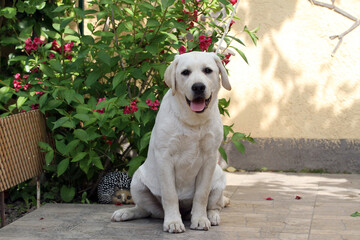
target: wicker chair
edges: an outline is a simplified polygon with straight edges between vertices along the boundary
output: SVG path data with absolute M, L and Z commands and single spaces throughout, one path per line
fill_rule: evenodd
M 40 176 L 44 162 L 44 153 L 41 152 L 38 143 L 39 141 L 48 142 L 44 117 L 39 110 L 32 111 L 11 115 L 0 119 L 0 185 L 1 207 L 1 225 L 5 226 L 5 210 L 4 191 L 31 178 L 37 177 L 37 207 L 40 207 Z

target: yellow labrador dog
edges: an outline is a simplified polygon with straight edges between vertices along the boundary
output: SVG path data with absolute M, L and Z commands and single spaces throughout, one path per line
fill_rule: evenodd
M 143 165 L 135 172 L 131 185 L 131 193 L 136 206 L 131 208 L 125 208 L 115 211 L 112 216 L 112 221 L 123 221 L 147 217 L 164 218 L 163 230 L 172 233 L 184 232 L 185 228 L 180 214 L 191 214 L 191 229 L 208 230 L 211 225 L 219 225 L 220 221 L 219 212 L 229 201 L 223 194 L 226 182 L 222 169 L 217 164 L 217 152 L 223 137 L 223 127 L 218 108 L 218 92 L 220 88 L 220 82 L 225 89 L 230 90 L 231 88 L 226 71 L 216 53 L 196 52 L 190 52 L 175 57 L 175 59 L 165 72 L 165 82 L 171 88 L 164 97 L 152 132 L 147 158 Z

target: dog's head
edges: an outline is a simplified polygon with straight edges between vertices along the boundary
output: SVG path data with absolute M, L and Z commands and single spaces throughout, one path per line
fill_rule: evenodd
M 231 91 L 231 86 L 225 69 L 221 62 L 220 58 L 214 53 L 200 52 L 192 52 L 179 55 L 177 55 L 171 65 L 166 69 L 165 76 L 165 82 L 171 89 L 173 95 L 180 95 L 180 101 L 185 101 L 192 111 L 196 113 L 201 113 L 205 111 L 211 103 L 212 99 L 217 98 L 217 94 L 220 88 L 220 80 L 219 75 L 221 75 L 221 83 L 224 88 Z

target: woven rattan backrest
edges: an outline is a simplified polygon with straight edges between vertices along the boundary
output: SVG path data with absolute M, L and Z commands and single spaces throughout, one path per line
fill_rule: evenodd
M 36 110 L 26 112 L 8 116 L 4 118 L 0 118 L 0 192 L 25 181 L 33 177 L 40 175 L 44 161 L 44 153 L 41 152 L 38 145 L 38 141 L 47 142 L 46 128 L 44 118 L 41 112 Z

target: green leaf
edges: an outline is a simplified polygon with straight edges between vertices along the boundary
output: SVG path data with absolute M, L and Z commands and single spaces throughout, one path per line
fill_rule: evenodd
M 234 125 L 229 126 L 227 125 L 223 125 L 224 135 L 224 140 L 225 142 L 227 137 L 230 132 L 233 133 L 235 132 L 232 130 L 232 126 Z
M 246 135 L 242 133 L 236 132 L 235 132 L 232 137 L 232 141 L 239 141 L 244 140 L 246 139 Z
M 63 185 L 60 190 L 60 195 L 63 201 L 68 202 L 72 201 L 75 196 L 75 193 L 76 191 L 74 187 L 68 187 L 65 185 Z
M 57 152 L 58 150 L 61 154 L 66 155 L 68 154 L 68 151 L 65 142 L 64 144 L 64 140 L 60 141 L 56 140 L 55 142 L 56 144 L 56 146 Z
M 223 147 L 220 146 L 218 150 L 219 150 L 221 156 L 226 162 L 227 164 L 228 162 L 227 155 Z
M 71 162 L 77 162 L 83 159 L 87 154 L 86 152 L 79 152 L 79 154 L 78 152 L 74 158 L 73 158 Z
M 146 26 L 149 27 L 157 27 L 161 24 L 155 19 L 149 19 L 147 22 Z
M 243 154 L 245 153 L 245 148 L 243 144 L 239 141 L 232 141 L 234 145 L 239 152 Z
M 125 79 L 126 73 L 125 71 L 120 71 L 113 79 L 113 89 L 114 89 Z
M 86 85 L 89 86 L 93 85 L 99 78 L 100 76 L 100 72 L 96 70 L 95 70 L 91 72 L 88 76 L 85 82 Z
M 51 151 L 52 149 L 52 147 L 47 143 L 39 141 L 38 144 L 41 149 L 45 151 Z
M 104 51 L 99 51 L 97 55 L 101 62 L 105 63 L 106 65 L 110 66 L 111 62 L 111 58 L 109 54 L 108 53 Z
M 50 65 L 56 72 L 61 73 L 63 71 L 62 66 L 62 65 L 59 60 L 53 59 L 54 60 L 50 60 L 49 63 Z
M 63 117 L 58 120 L 52 123 L 54 124 L 52 131 L 53 130 L 54 130 L 59 127 L 63 125 L 63 124 L 69 120 L 69 118 L 67 117 Z
M 163 9 L 165 9 L 169 7 L 174 4 L 175 0 L 161 0 L 161 2 Z
M 239 49 L 232 46 L 229 46 L 238 52 L 239 54 L 247 64 L 249 64 L 247 59 L 244 53 L 240 50 Z
M 74 17 L 67 17 L 63 19 L 62 20 L 60 24 L 60 32 L 65 29 L 65 28 L 69 23 L 73 21 Z
M 147 133 L 143 135 L 143 136 L 140 141 L 140 143 L 139 152 L 140 152 L 148 146 L 149 144 L 150 139 L 151 135 L 151 131 Z
M 80 141 L 81 140 L 76 139 L 72 141 L 67 145 L 66 149 L 67 147 L 67 152 L 70 153 L 72 151 L 79 145 Z
M 69 165 L 69 158 L 65 158 L 67 159 L 64 159 L 58 164 L 57 169 L 57 175 L 58 177 L 62 175 L 67 169 Z
M 45 156 L 45 161 L 47 166 L 48 166 L 50 165 L 54 158 L 54 151 L 52 150 L 48 152 Z
M 349 216 L 353 217 L 360 217 L 360 213 L 357 211 L 355 212 Z
M 53 10 L 54 13 L 57 13 L 62 12 L 67 9 L 72 7 L 68 5 L 62 5 Z
M 100 157 L 93 157 L 92 160 L 93 164 L 99 169 L 104 170 L 104 168 L 102 163 Z
M 78 119 L 84 122 L 86 122 L 90 120 L 90 118 L 88 114 L 83 114 L 77 113 L 79 114 L 74 115 L 74 118 Z
M 17 100 L 17 108 L 19 108 L 20 109 L 22 105 L 26 102 L 27 98 L 28 97 L 19 97 Z
M 132 158 L 128 164 L 126 165 L 129 166 L 129 170 L 128 173 L 130 177 L 135 173 L 135 172 L 141 165 L 145 160 L 146 158 L 142 156 L 137 156 L 133 158 Z
M 54 78 L 55 76 L 54 72 L 48 65 L 44 64 L 40 64 L 40 70 L 49 77 Z
M 245 45 L 240 39 L 229 35 L 230 36 L 226 36 L 230 38 L 231 38 L 242 45 L 245 46 Z
M 105 37 L 114 37 L 114 33 L 113 32 L 105 31 L 106 32 L 102 31 L 98 31 L 94 32 L 95 37 L 96 36 Z
M 33 31 L 33 25 L 31 25 L 27 27 L 22 30 L 19 35 L 19 38 L 24 41 L 28 38 L 32 36 L 31 35 Z M 43 65 L 45 64 L 41 64 L 41 66 Z
M 81 160 L 79 165 L 81 170 L 85 173 L 88 174 L 90 166 L 91 160 L 92 159 L 90 159 L 85 158 Z
M 72 102 L 76 93 L 75 90 L 71 89 L 68 89 L 64 90 L 64 95 L 65 99 L 68 103 L 69 104 Z
M 88 135 L 86 131 L 82 129 L 76 129 L 74 132 L 74 136 L 82 141 L 86 142 L 87 144 L 88 139 Z
M 1 8 L 0 14 L 6 18 L 11 19 L 15 17 L 17 12 L 16 8 L 10 7 L 6 7 L 2 9 Z

